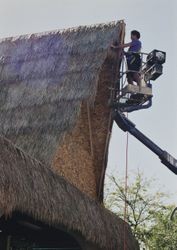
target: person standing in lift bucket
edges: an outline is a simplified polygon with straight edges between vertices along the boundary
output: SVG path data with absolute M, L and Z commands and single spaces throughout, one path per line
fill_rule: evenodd
M 117 49 L 123 49 L 127 47 L 129 47 L 128 51 L 126 52 L 124 52 L 126 56 L 127 60 L 128 71 L 131 71 L 127 73 L 127 78 L 128 84 L 133 84 L 133 82 L 136 82 L 138 86 L 139 84 L 140 86 L 140 81 L 141 81 L 139 72 L 141 67 L 141 57 L 139 53 L 141 52 L 142 43 L 141 42 L 139 39 L 140 39 L 140 32 L 136 30 L 132 30 L 134 31 L 131 31 L 131 42 L 117 46 L 113 44 L 111 47 Z

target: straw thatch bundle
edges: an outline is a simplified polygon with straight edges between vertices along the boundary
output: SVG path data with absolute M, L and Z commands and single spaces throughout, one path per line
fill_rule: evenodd
M 0 211 L 7 216 L 16 211 L 23 213 L 54 227 L 64 226 L 68 231 L 79 233 L 85 240 L 94 244 L 100 249 L 111 250 L 123 249 L 123 234 L 124 222 L 116 216 L 91 199 L 65 180 L 65 179 L 53 173 L 51 169 L 41 164 L 41 163 L 27 155 L 7 140 L 1 137 L 0 138 L 0 144 L 1 148 L 0 153 Z M 127 242 L 127 250 L 139 249 L 131 233 L 128 225 L 126 226 Z

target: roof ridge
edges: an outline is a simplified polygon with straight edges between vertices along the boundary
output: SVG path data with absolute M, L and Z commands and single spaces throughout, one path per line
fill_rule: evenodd
M 32 33 L 21 35 L 14 36 L 10 37 L 0 38 L 0 43 L 3 42 L 10 41 L 14 41 L 14 42 L 19 39 L 30 39 L 39 38 L 49 34 L 63 34 L 73 32 L 78 32 L 80 28 L 80 31 L 92 29 L 112 27 L 116 26 L 121 23 L 125 21 L 124 20 L 120 20 L 118 21 L 110 21 L 105 23 L 101 23 L 86 25 L 82 25 L 60 29 L 55 29 L 50 31 L 46 31 L 42 32 Z

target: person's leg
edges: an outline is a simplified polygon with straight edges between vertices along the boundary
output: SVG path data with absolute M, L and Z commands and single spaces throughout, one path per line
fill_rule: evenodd
M 139 87 L 141 83 L 141 77 L 139 72 L 141 68 L 141 59 L 139 55 L 138 55 L 135 60 L 133 64 L 133 67 L 135 71 L 136 71 L 138 72 L 134 72 L 133 75 L 133 81 L 135 81 Z
M 137 72 L 136 71 L 133 75 L 133 81 L 135 81 L 136 82 L 139 87 L 141 82 L 140 76 L 141 75 Z
M 127 73 L 127 80 L 128 84 L 132 84 L 133 86 L 133 77 L 131 72 Z
M 129 84 L 133 85 L 133 80 L 131 76 L 128 76 L 127 79 L 128 84 Z

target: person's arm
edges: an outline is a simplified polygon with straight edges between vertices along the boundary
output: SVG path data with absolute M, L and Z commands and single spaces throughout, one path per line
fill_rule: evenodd
M 131 45 L 131 41 L 130 43 L 126 43 L 118 46 L 118 48 L 124 48 L 132 46 Z
M 132 46 L 131 45 L 131 43 L 132 42 L 128 43 L 116 46 L 112 44 L 111 47 L 111 48 L 120 49 L 128 47 Z

